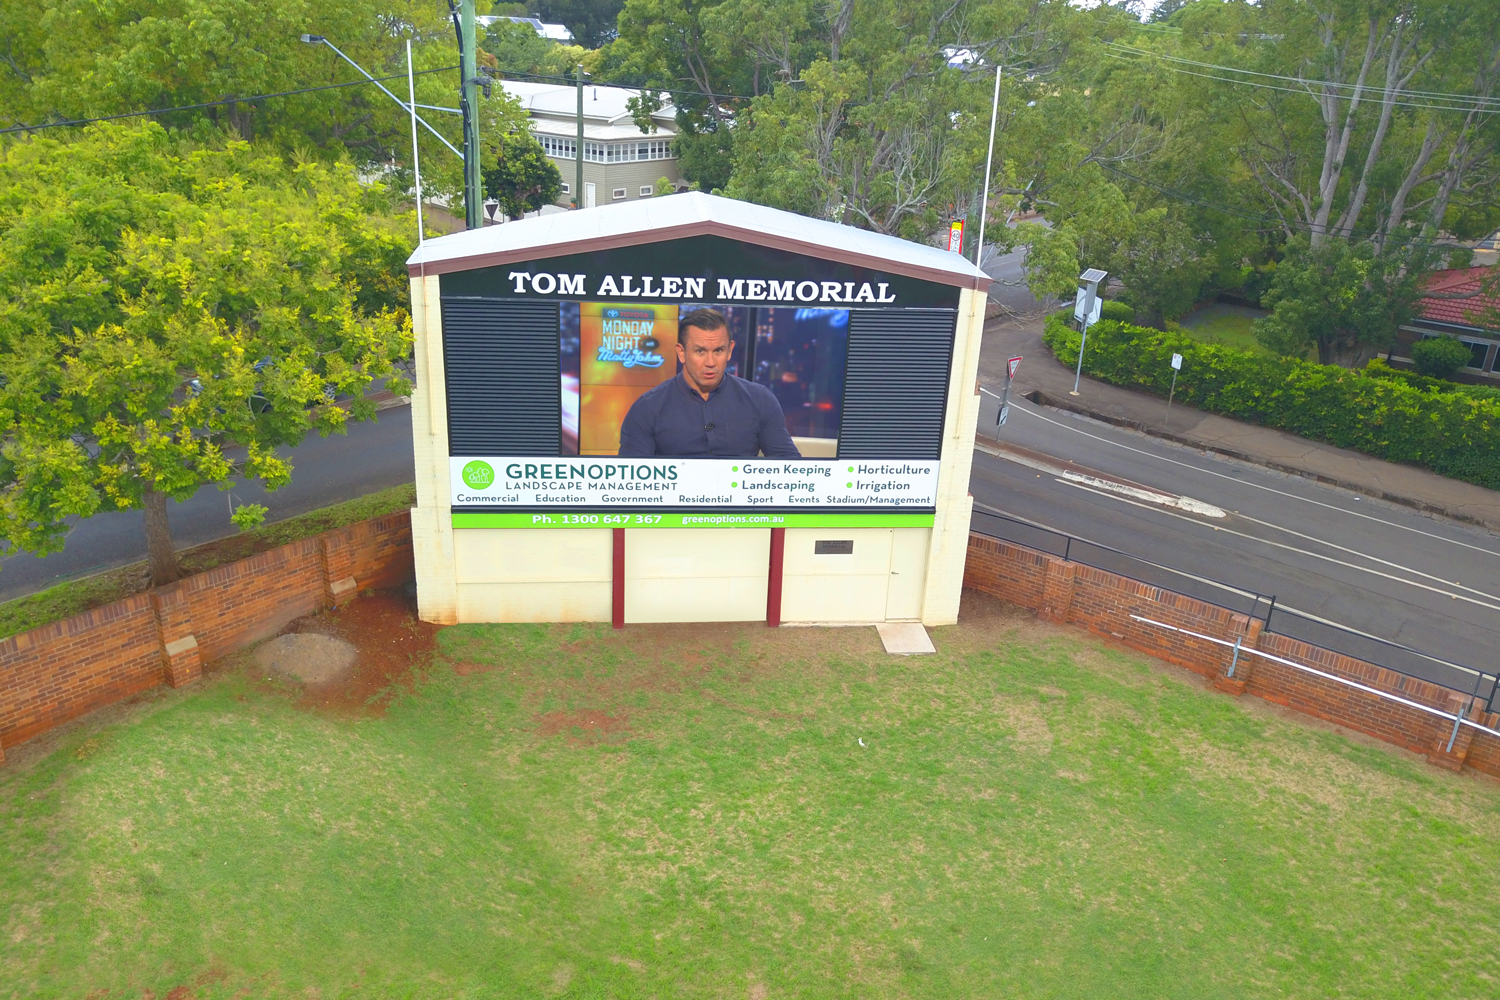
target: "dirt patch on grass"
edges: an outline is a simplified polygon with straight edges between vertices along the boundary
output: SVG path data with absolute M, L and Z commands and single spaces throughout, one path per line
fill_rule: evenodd
M 412 688 L 416 671 L 429 662 L 440 626 L 418 620 L 415 599 L 400 588 L 367 593 L 338 608 L 327 609 L 291 622 L 282 634 L 319 634 L 352 643 L 358 654 L 346 677 L 334 684 L 305 687 L 299 700 L 309 708 L 340 713 L 355 712 L 381 714 L 393 693 Z
M 597 743 L 626 733 L 629 728 L 628 720 L 624 714 L 610 715 L 600 710 L 583 710 L 579 711 L 553 711 L 537 716 L 538 730 L 544 736 L 567 735 L 570 743 L 581 745 Z
M 533 706 L 536 729 L 543 738 L 565 734 L 577 745 L 618 738 L 650 736 L 657 699 L 690 694 L 763 722 L 807 724 L 816 717 L 816 706 L 769 705 L 756 696 L 762 684 L 777 682 L 788 668 L 876 683 L 885 664 L 900 674 L 911 668 L 886 655 L 874 627 L 786 627 L 774 629 L 753 623 L 636 623 L 619 632 L 601 624 L 557 624 L 537 626 L 461 626 L 446 635 L 442 648 L 454 672 L 461 677 L 498 673 L 524 703 Z M 960 627 L 933 630 L 940 651 L 966 652 L 1058 637 L 1057 627 L 1037 624 L 1033 615 L 982 594 L 965 592 Z M 532 653 L 533 645 L 549 641 L 565 661 Z

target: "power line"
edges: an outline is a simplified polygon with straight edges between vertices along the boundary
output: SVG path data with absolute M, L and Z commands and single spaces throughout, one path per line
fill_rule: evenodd
M 1297 83 L 1306 86 L 1324 86 L 1357 91 L 1371 91 L 1376 88 L 1369 86 L 1322 80 L 1312 80 L 1280 74 L 1268 73 L 1241 68 L 1203 62 L 1111 41 L 1106 44 L 1114 48 L 1140 55 L 1150 55 L 1173 62 L 1224 72 L 1229 72 Z M 1441 100 L 1464 101 L 1485 105 L 1500 106 L 1500 99 L 1481 95 L 1458 94 L 1454 93 L 1403 89 L 1398 93 Z
M 1252 215 L 1229 207 L 1206 201 L 1123 171 L 1101 161 L 1094 161 L 1103 169 L 1120 177 L 1153 189 L 1166 196 L 1226 214 L 1271 226 L 1281 225 L 1309 233 L 1314 232 L 1312 226 L 1278 217 L 1274 220 L 1265 215 Z M 1418 244 L 1434 247 L 1455 248 L 1454 244 L 1420 237 L 1406 236 L 1392 233 L 1388 238 L 1393 243 Z M 1379 235 L 1378 231 L 1353 229 L 1349 235 L 1368 236 Z M 1331 228 L 1327 234 L 1333 235 Z
M 1304 96 L 1311 96 L 1311 92 L 1306 88 L 1296 87 L 1284 87 L 1242 79 L 1238 79 L 1197 72 L 1177 67 L 1168 66 L 1163 68 L 1175 73 L 1237 85 L 1296 94 Z M 1494 114 L 1500 108 L 1488 109 L 1481 107 L 1465 107 L 1457 105 L 1438 105 L 1387 99 L 1372 96 L 1368 99 L 1368 103 L 1429 110 L 1450 111 L 1479 110 Z M 1134 62 L 1135 60 L 1113 53 L 1105 53 L 1112 58 L 1122 61 Z M 1342 95 L 1345 99 L 1349 99 L 1347 95 Z
M 136 117 L 167 114 L 180 111 L 193 110 L 309 93 L 365 85 L 372 82 L 406 78 L 406 74 L 395 74 L 377 78 L 289 90 L 280 92 L 233 98 L 176 107 L 124 113 L 93 118 L 51 122 L 35 125 L 18 125 L 0 129 L 0 135 L 22 132 L 31 132 L 60 127 L 71 127 Z M 423 75 L 456 70 L 457 65 L 419 71 L 414 75 Z
M 1500 113 L 1500 101 L 1489 103 L 1492 99 L 1468 95 L 1451 95 L 1454 101 L 1466 100 L 1472 103 L 1435 104 L 1386 98 L 1373 88 L 1365 87 L 1362 99 L 1372 104 L 1442 111 L 1479 111 L 1487 113 Z M 1289 87 L 1198 72 L 1176 66 L 1163 66 L 1170 72 L 1237 85 L 1297 94 L 1305 96 L 1311 95 L 1310 86 L 1348 87 L 1353 86 L 1327 81 L 1305 81 L 1306 86 Z M 1117 60 L 1132 63 L 1139 60 L 1115 51 L 1105 51 L 1106 55 Z M 1157 55 L 1119 46 L 1133 55 L 1145 54 Z M 1229 72 L 1250 72 L 1227 67 L 1211 67 Z M 1446 95 L 1438 95 L 1437 100 L 1451 99 Z M 1420 93 L 1412 91 L 1401 91 L 1400 93 Z M 1173 57 L 1159 56 L 1170 61 Z M 1350 95 L 1344 94 L 1343 99 L 1350 99 Z

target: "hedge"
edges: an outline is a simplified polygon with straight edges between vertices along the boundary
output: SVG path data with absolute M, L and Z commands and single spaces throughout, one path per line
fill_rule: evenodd
M 1500 399 L 1500 388 L 1458 382 L 1426 376 L 1412 370 L 1393 367 L 1380 358 L 1375 358 L 1366 366 L 1366 373 L 1376 377 L 1398 380 L 1415 388 L 1430 392 L 1458 393 L 1476 398 L 1489 400 Z
M 1096 379 L 1165 396 L 1172 383 L 1171 354 L 1180 353 L 1185 357 L 1176 387 L 1176 399 L 1186 404 L 1397 462 L 1424 466 L 1443 475 L 1500 490 L 1500 400 L 1479 398 L 1461 391 L 1441 391 L 1409 385 L 1405 380 L 1294 359 L 1263 356 L 1224 346 L 1199 342 L 1177 332 L 1167 332 L 1103 320 L 1091 326 L 1082 371 Z M 1067 314 L 1059 313 L 1047 318 L 1043 340 L 1061 362 L 1072 368 L 1077 363 L 1079 335 L 1067 322 Z

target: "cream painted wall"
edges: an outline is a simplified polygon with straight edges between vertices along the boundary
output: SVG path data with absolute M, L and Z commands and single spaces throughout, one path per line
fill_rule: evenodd
M 627 623 L 765 621 L 770 548 L 770 530 L 749 528 L 688 528 L 680 529 L 626 529 L 625 619 Z
M 621 162 L 608 164 L 585 160 L 584 181 L 596 183 L 598 204 L 612 203 L 613 188 L 626 187 L 627 193 L 626 200 L 637 200 L 642 197 L 639 193 L 640 186 L 653 185 L 660 177 L 665 176 L 675 184 L 680 184 L 682 179 L 677 159 Z M 576 164 L 572 159 L 553 158 L 553 162 L 558 168 L 565 185 L 572 185 L 576 180 Z M 555 204 L 567 207 L 571 204 L 572 193 L 563 193 Z
M 915 620 L 921 617 L 931 531 L 925 528 L 786 528 L 783 567 L 782 618 L 783 622 L 876 622 L 888 620 Z M 817 540 L 852 540 L 852 554 L 815 554 Z
M 511 622 L 607 621 L 611 619 L 613 541 L 610 529 L 454 529 L 459 620 L 467 622 Z
M 422 620 L 448 625 L 459 621 L 449 483 L 447 426 L 438 276 L 412 278 L 411 289 L 415 367 L 412 413 L 417 507 L 411 511 L 418 596 L 418 614 Z
M 937 494 L 937 509 L 928 555 L 927 578 L 920 620 L 927 625 L 945 625 L 957 622 L 973 499 L 968 493 L 979 404 L 977 373 L 987 293 L 964 289 L 960 296 Z

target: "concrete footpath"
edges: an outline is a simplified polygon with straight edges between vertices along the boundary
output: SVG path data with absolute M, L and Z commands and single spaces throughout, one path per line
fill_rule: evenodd
M 1042 320 L 1038 317 L 1015 320 L 998 319 L 986 324 L 979 371 L 981 385 L 998 393 L 1004 384 L 1007 358 L 1024 357 L 1011 392 L 1028 395 L 1036 402 L 1068 410 L 1188 446 L 1308 478 L 1453 519 L 1500 530 L 1500 493 L 1414 467 L 1395 463 L 1173 403 L 1169 418 L 1165 399 L 1085 378 L 1080 382 L 1078 397 L 1070 395 L 1075 374 L 1056 360 L 1041 340 Z

